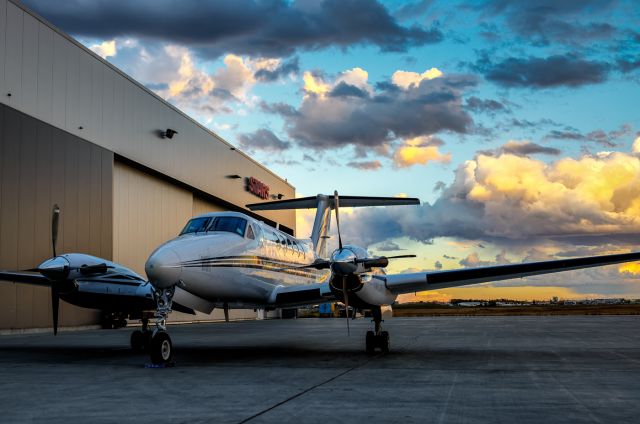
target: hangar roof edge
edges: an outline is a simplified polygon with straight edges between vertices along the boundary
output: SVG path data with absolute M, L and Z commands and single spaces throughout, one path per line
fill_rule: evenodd
M 295 190 L 295 186 L 288 182 L 288 180 L 280 176 L 242 151 L 214 132 L 197 121 L 174 105 L 166 101 L 122 70 L 104 59 L 82 44 L 74 38 L 60 29 L 25 5 L 19 0 L 7 0 L 27 13 L 87 53 L 137 86 L 153 97 L 172 109 L 216 139 L 234 150 L 290 187 Z

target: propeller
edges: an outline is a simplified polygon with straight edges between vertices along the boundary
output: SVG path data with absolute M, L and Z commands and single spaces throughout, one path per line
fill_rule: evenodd
M 103 263 L 89 265 L 85 264 L 78 266 L 72 266 L 66 256 L 57 256 L 57 244 L 59 229 L 60 209 L 58 205 L 54 204 L 52 211 L 51 232 L 51 240 L 53 257 L 41 263 L 38 267 L 26 270 L 32 272 L 38 272 L 51 281 L 51 295 L 52 317 L 54 335 L 57 335 L 59 316 L 60 293 L 64 292 L 75 284 L 69 277 L 71 271 L 77 271 L 83 276 L 106 273 L 108 269 L 114 267 Z
M 53 322 L 54 336 L 57 335 L 59 314 L 59 303 L 60 297 L 58 288 L 56 283 L 54 282 L 51 287 L 52 318 Z M 57 204 L 54 204 L 52 215 L 52 241 L 53 257 L 56 258 L 57 256 L 56 252 L 56 248 L 58 233 L 59 217 L 60 213 L 60 209 Z M 42 273 L 46 276 L 48 275 Z
M 58 235 L 58 229 L 60 209 L 57 204 L 54 204 L 52 215 L 52 245 L 53 257 L 57 257 L 56 251 L 56 247 Z
M 341 237 L 339 215 L 339 196 L 337 190 L 334 190 L 334 209 L 336 221 L 336 227 L 338 238 L 339 247 L 339 251 L 343 251 L 343 246 Z M 342 274 L 342 288 L 345 307 L 345 317 L 346 319 L 348 336 L 350 336 L 349 311 L 349 305 L 347 287 L 346 279 L 346 275 Z
M 340 277 L 342 281 L 341 289 L 345 306 L 345 316 L 347 319 L 347 329 L 349 334 L 349 311 L 348 278 L 351 279 L 358 271 L 358 265 L 361 264 L 363 269 L 378 268 L 384 268 L 388 266 L 390 259 L 405 258 L 413 258 L 417 256 L 412 254 L 407 255 L 385 256 L 370 258 L 357 258 L 351 248 L 344 249 L 340 229 L 339 206 L 340 202 L 338 192 L 334 190 L 333 206 L 336 222 L 336 227 L 338 239 L 338 248 L 332 255 L 330 260 L 324 259 L 316 259 L 313 263 L 300 266 L 294 266 L 279 268 L 279 271 L 291 269 L 304 269 L 311 268 L 319 270 L 324 269 L 331 269 L 332 273 L 332 279 Z M 337 286 L 332 286 L 334 290 L 341 290 Z

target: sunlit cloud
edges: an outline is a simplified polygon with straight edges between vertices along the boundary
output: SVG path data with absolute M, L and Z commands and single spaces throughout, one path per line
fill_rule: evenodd
M 443 76 L 443 72 L 438 69 L 434 67 L 420 74 L 420 73 L 399 70 L 395 72 L 392 76 L 392 82 L 399 87 L 406 89 L 413 85 L 419 85 L 421 81 L 425 80 L 429 80 Z
M 92 51 L 100 56 L 104 59 L 110 57 L 115 56 L 117 52 L 116 49 L 116 40 L 107 40 L 99 44 L 95 44 L 88 47 L 92 50 Z
M 304 87 L 303 88 L 305 92 L 318 95 L 323 96 L 330 90 L 330 85 L 323 82 L 320 77 L 315 77 L 311 72 L 307 71 L 303 74 Z
M 425 165 L 431 162 L 449 163 L 451 160 L 451 153 L 443 154 L 438 150 L 442 143 L 440 142 L 434 142 L 435 139 L 428 137 L 416 137 L 405 141 L 402 145 L 395 150 L 393 157 L 394 165 L 400 168 L 416 165 Z

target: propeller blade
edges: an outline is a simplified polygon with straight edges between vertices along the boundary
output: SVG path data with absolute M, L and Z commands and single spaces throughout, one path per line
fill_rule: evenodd
M 52 313 L 54 335 L 57 335 L 58 326 L 59 304 L 59 293 L 57 288 L 55 284 L 51 288 Z
M 342 276 L 342 284 L 343 292 L 345 307 L 345 316 L 347 323 L 348 336 L 350 336 L 349 314 L 349 309 L 348 296 L 346 282 L 346 276 Z
M 386 256 L 387 259 L 407 258 L 414 258 L 417 256 L 414 254 L 408 254 L 406 255 L 400 255 L 390 256 Z
M 52 215 L 52 241 L 53 257 L 57 257 L 56 248 L 57 241 L 58 235 L 58 227 L 59 221 L 60 209 L 57 204 L 54 204 Z
M 408 258 L 412 258 L 417 256 L 415 255 L 398 255 L 394 256 L 373 258 L 367 258 L 357 259 L 355 263 L 361 263 L 367 268 L 378 267 L 383 268 L 388 267 L 389 259 Z
M 336 225 L 338 236 L 339 245 L 339 249 L 342 250 L 343 246 L 341 238 L 340 226 L 339 217 L 339 198 L 337 190 L 335 191 L 334 192 L 334 204 L 336 220 Z
M 313 268 L 318 270 L 331 268 L 330 267 L 330 261 L 320 259 L 313 262 L 315 263 L 299 266 L 295 266 L 285 267 L 277 269 L 277 271 L 280 271 L 292 269 L 300 269 Z

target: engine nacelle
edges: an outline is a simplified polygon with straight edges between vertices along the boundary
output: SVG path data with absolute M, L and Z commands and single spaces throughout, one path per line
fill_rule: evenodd
M 363 275 L 354 275 L 352 274 L 345 277 L 346 286 L 349 299 L 349 305 L 358 308 L 366 309 L 372 306 L 392 305 L 395 302 L 397 295 L 388 290 L 383 280 L 373 277 L 369 274 Z M 342 281 L 342 277 L 334 277 L 330 283 L 330 287 L 332 291 L 338 299 L 343 299 Z

